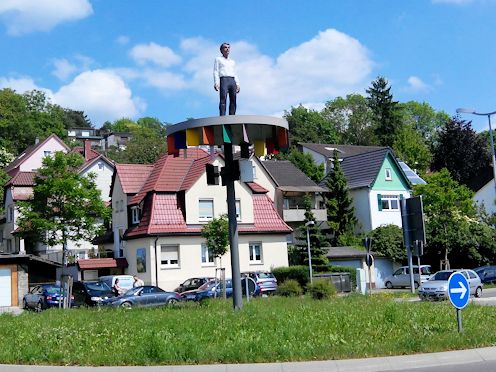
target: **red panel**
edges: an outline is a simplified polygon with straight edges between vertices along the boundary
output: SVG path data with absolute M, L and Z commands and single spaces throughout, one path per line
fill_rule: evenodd
M 212 126 L 205 126 L 207 127 L 203 127 L 202 130 L 203 144 L 208 145 L 215 145 L 214 131 L 214 127 Z

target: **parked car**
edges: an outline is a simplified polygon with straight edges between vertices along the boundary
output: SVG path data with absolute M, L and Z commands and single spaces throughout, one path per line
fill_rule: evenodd
M 76 281 L 73 285 L 74 306 L 78 307 L 83 306 L 94 306 L 99 305 L 105 300 L 114 296 L 111 289 L 105 282 L 97 281 Z
M 23 309 L 34 309 L 37 311 L 41 311 L 48 308 L 53 307 L 59 307 L 59 302 L 62 298 L 60 289 L 60 285 L 54 284 L 42 284 L 34 287 L 24 296 L 23 301 Z M 71 301 L 72 306 L 74 299 L 72 296 Z
M 483 267 L 475 268 L 474 270 L 478 275 L 483 283 L 496 283 L 496 266 L 485 266 Z
M 175 290 L 175 292 L 181 293 L 186 291 L 195 290 L 207 282 L 214 279 L 215 278 L 207 277 L 198 277 L 196 278 L 191 278 L 186 280 L 178 286 Z
M 277 289 L 277 280 L 274 275 L 270 272 L 266 271 L 256 271 L 252 272 L 243 272 L 241 276 L 246 275 L 255 281 L 256 285 L 259 287 L 259 291 L 262 296 L 266 295 L 270 295 L 275 293 Z
M 402 266 L 396 270 L 393 274 L 386 277 L 384 281 L 386 288 L 390 289 L 400 287 L 409 288 L 411 287 L 410 276 L 410 271 L 409 266 Z M 420 277 L 419 272 L 418 265 L 413 265 L 414 281 L 414 285 L 416 289 L 423 283 L 427 281 L 431 275 L 431 265 L 420 265 Z
M 186 291 L 181 293 L 182 300 L 191 301 L 201 301 L 207 298 L 219 298 L 223 297 L 223 283 L 217 279 L 211 279 L 196 290 Z M 261 293 L 260 288 L 252 278 L 241 278 L 241 287 L 242 295 L 245 296 L 247 289 L 251 297 L 259 296 Z M 226 293 L 226 297 L 232 297 L 233 293 L 232 283 L 232 279 L 225 279 L 226 287 L 225 289 Z
M 443 300 L 448 298 L 448 280 L 452 273 L 456 272 L 460 272 L 464 275 L 468 282 L 470 287 L 470 294 L 479 297 L 482 295 L 482 283 L 479 276 L 473 270 L 461 269 L 454 270 L 443 270 L 436 273 L 426 282 L 421 285 L 418 292 L 420 298 L 422 299 Z
M 102 301 L 102 305 L 114 307 L 123 307 L 127 308 L 136 307 L 151 307 L 167 305 L 173 305 L 182 300 L 182 297 L 176 292 L 168 292 L 156 286 L 143 286 L 130 289 L 124 294 L 122 296 L 109 298 L 106 300 Z
M 124 289 L 128 290 L 132 288 L 134 283 L 134 279 L 132 275 L 108 275 L 106 276 L 101 276 L 98 280 L 105 283 L 111 288 L 114 286 L 116 279 L 119 279 L 119 285 Z

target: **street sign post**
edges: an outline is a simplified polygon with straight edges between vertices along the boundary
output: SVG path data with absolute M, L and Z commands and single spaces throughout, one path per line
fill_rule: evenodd
M 461 310 L 468 304 L 470 296 L 470 289 L 469 282 L 461 272 L 455 272 L 450 275 L 448 282 L 448 296 L 452 304 L 457 310 L 457 316 L 458 332 L 462 332 L 462 323 Z
M 366 249 L 366 256 L 365 260 L 366 264 L 368 267 L 368 283 L 369 281 L 368 289 L 368 293 L 370 296 L 371 292 L 371 279 L 372 281 L 371 274 L 371 267 L 373 263 L 373 257 L 370 251 L 372 244 L 372 238 L 370 237 L 365 237 L 363 240 L 364 245 Z

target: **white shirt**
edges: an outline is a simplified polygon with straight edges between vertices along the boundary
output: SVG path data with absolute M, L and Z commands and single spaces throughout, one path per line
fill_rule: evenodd
M 235 61 L 231 59 L 220 56 L 215 59 L 213 72 L 214 78 L 214 85 L 220 85 L 220 77 L 234 77 L 237 86 L 239 86 L 239 80 L 236 71 Z

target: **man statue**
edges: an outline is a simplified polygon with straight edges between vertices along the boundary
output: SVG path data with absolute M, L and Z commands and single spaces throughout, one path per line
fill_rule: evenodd
M 216 58 L 214 64 L 214 69 L 213 73 L 214 77 L 214 87 L 215 91 L 219 91 L 220 100 L 219 107 L 219 116 L 225 116 L 226 112 L 226 104 L 227 94 L 229 94 L 229 115 L 235 115 L 236 109 L 236 95 L 240 90 L 239 80 L 236 71 L 235 61 L 229 58 L 230 48 L 230 43 L 222 43 L 220 49 L 222 56 Z

